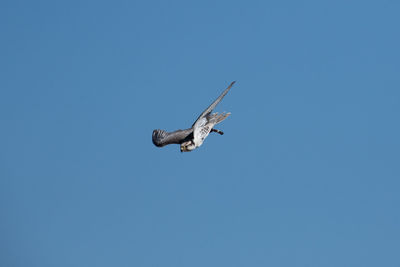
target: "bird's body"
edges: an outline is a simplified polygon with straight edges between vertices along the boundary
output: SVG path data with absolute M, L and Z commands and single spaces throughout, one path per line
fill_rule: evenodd
M 153 131 L 152 138 L 153 144 L 159 147 L 162 147 L 169 144 L 180 144 L 181 152 L 188 152 L 193 150 L 202 145 L 205 139 L 209 134 L 211 132 L 216 132 L 222 135 L 222 132 L 213 128 L 216 124 L 221 122 L 228 117 L 231 113 L 211 113 L 216 106 L 223 98 L 228 92 L 232 86 L 236 82 L 232 82 L 216 100 L 199 116 L 192 126 L 193 127 L 183 130 L 179 130 L 172 132 L 167 132 L 163 130 L 158 129 Z

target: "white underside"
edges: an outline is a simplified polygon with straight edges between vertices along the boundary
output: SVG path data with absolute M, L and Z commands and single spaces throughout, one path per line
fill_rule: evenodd
M 214 127 L 215 123 L 208 123 L 203 126 L 197 127 L 196 127 L 194 131 L 194 137 L 193 141 L 195 145 L 196 148 L 201 146 L 206 138 L 209 134 L 210 133 L 212 128 Z

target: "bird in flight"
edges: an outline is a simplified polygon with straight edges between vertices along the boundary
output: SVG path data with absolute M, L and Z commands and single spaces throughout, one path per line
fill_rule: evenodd
M 189 152 L 201 146 L 206 138 L 210 132 L 215 132 L 223 135 L 224 133 L 222 131 L 212 128 L 217 124 L 221 122 L 227 118 L 231 113 L 211 113 L 217 105 L 229 91 L 235 82 L 234 80 L 212 104 L 205 110 L 201 114 L 193 124 L 192 127 L 184 130 L 177 130 L 173 132 L 168 132 L 163 130 L 157 129 L 153 131 L 152 136 L 152 141 L 154 145 L 158 147 L 162 147 L 169 144 L 180 144 L 180 148 L 181 152 Z

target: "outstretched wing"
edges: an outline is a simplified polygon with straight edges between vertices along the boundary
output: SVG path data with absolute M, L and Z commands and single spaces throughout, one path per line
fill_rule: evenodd
M 203 111 L 203 112 L 196 120 L 193 124 L 192 127 L 196 127 L 195 126 L 197 122 L 198 126 L 202 118 L 204 118 L 212 112 L 212 111 L 223 98 L 228 92 L 234 84 L 235 82 L 234 80 L 222 93 L 207 109 Z
M 235 82 L 235 81 L 230 84 L 214 102 L 202 113 L 192 126 L 193 130 L 193 140 L 196 146 L 197 147 L 201 146 L 205 139 L 209 134 L 212 129 L 216 123 L 220 122 L 230 114 L 222 116 L 224 117 L 222 120 L 222 117 L 216 113 L 212 114 L 211 113 L 216 106 L 223 98 L 228 92 Z
M 184 142 L 193 138 L 193 128 L 189 128 L 191 129 L 179 130 L 172 132 L 167 132 L 163 130 L 158 129 L 153 131 L 152 137 L 152 141 L 154 145 L 158 147 L 162 147 L 169 144 L 180 144 Z

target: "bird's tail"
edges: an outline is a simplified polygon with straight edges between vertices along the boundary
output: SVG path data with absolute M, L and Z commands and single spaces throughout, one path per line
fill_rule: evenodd
M 219 113 L 215 113 L 211 114 L 211 116 L 210 121 L 216 122 L 214 123 L 217 124 L 221 122 L 227 118 L 231 113 L 229 111 L 228 113 L 224 112 L 220 114 Z

